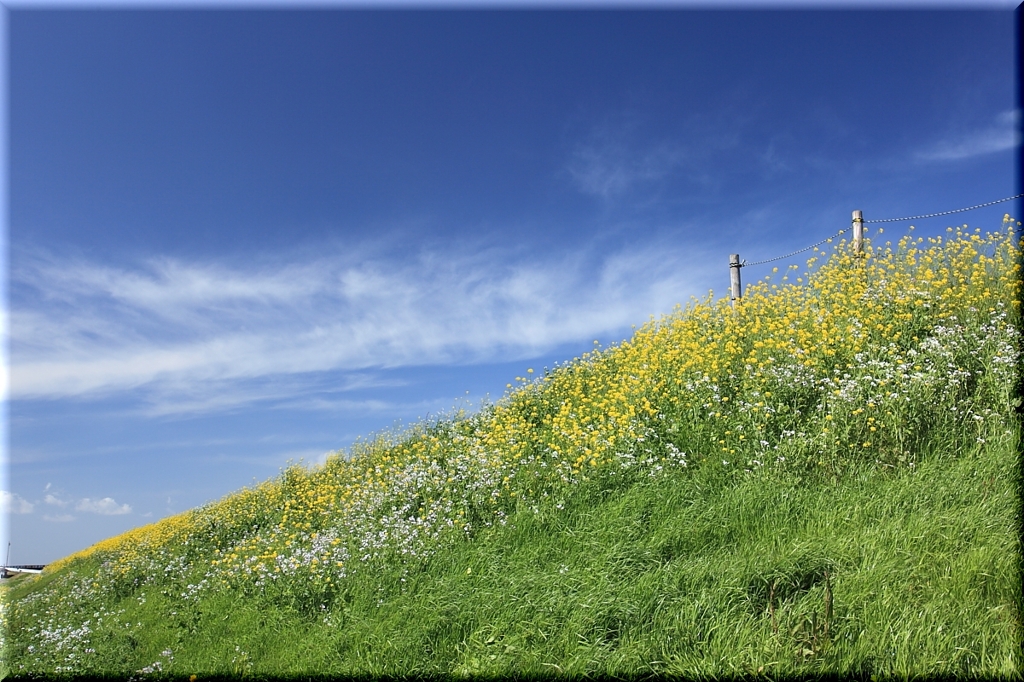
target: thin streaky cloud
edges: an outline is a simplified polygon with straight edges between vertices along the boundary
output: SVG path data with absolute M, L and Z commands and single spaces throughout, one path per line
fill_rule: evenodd
M 433 401 L 422 401 L 414 403 L 400 403 L 375 399 L 354 400 L 350 399 L 335 399 L 312 396 L 301 390 L 301 386 L 293 384 L 287 390 L 277 391 L 273 395 L 259 394 L 233 386 L 231 382 L 222 382 L 220 387 L 205 387 L 208 395 L 191 398 L 179 396 L 169 391 L 163 391 L 156 395 L 146 395 L 144 406 L 126 412 L 126 414 L 148 417 L 158 417 L 229 412 L 246 407 L 258 402 L 266 403 L 268 408 L 276 410 L 323 411 L 352 415 L 383 414 L 399 412 L 406 413 L 419 409 L 436 407 Z
M 916 154 L 919 159 L 927 161 L 953 161 L 1013 149 L 1021 144 L 1020 110 L 1005 111 L 998 116 L 993 124 L 984 128 L 964 133 L 939 142 Z
M 567 170 L 581 192 L 607 198 L 625 193 L 636 185 L 657 180 L 666 176 L 685 159 L 684 153 L 679 149 L 664 145 L 647 150 L 637 156 L 611 145 L 598 146 L 585 145 L 575 150 L 567 166 Z
M 341 412 L 348 414 L 402 414 L 419 411 L 428 411 L 440 409 L 443 401 L 433 400 L 427 400 L 405 403 L 375 399 L 357 400 L 324 398 L 320 397 L 303 397 L 285 401 L 273 406 L 273 409 L 289 410 Z
M 649 125 L 643 114 L 632 110 L 625 110 L 611 114 L 603 121 L 591 127 L 573 147 L 564 164 L 564 170 L 578 191 L 607 200 L 631 196 L 645 189 L 653 189 L 665 182 L 682 179 L 696 186 L 712 185 L 717 179 L 708 176 L 708 168 L 721 153 L 739 147 L 742 132 L 750 122 L 750 117 L 730 113 L 711 118 L 704 115 L 694 114 L 681 121 L 675 131 L 651 139 L 645 132 Z
M 118 267 L 76 259 L 68 264 L 54 254 L 18 262 L 11 275 L 17 289 L 11 301 L 11 390 L 13 399 L 87 397 L 143 388 L 161 396 L 161 402 L 203 410 L 245 403 L 231 383 L 331 371 L 351 371 L 447 363 L 471 363 L 535 355 L 560 344 L 623 329 L 688 299 L 707 269 L 701 254 L 689 253 L 672 258 L 671 250 L 650 245 L 603 256 L 593 265 L 582 251 L 556 260 L 514 260 L 499 252 L 424 254 L 417 258 L 355 262 L 342 253 L 306 264 L 285 263 L 249 270 L 217 264 L 164 260 Z M 250 399 L 285 397 L 270 387 Z

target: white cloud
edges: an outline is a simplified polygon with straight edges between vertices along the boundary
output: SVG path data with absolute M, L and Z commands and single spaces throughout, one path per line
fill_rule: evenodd
M 28 514 L 33 513 L 34 505 L 16 494 L 5 490 L 0 490 L 0 512 L 7 514 Z
M 44 515 L 43 518 L 45 521 L 54 522 L 59 522 L 61 523 L 75 521 L 75 516 L 68 514 L 59 514 L 55 515 Z
M 645 185 L 654 186 L 662 179 L 674 174 L 682 174 L 692 183 L 702 186 L 715 183 L 713 173 L 709 174 L 714 158 L 725 150 L 736 148 L 740 139 L 739 130 L 745 126 L 744 117 L 730 114 L 711 117 L 692 115 L 679 122 L 677 129 L 662 137 L 652 138 L 646 133 L 650 127 L 643 114 L 632 111 L 620 111 L 592 127 L 574 147 L 565 164 L 565 170 L 579 191 L 606 199 L 617 198 Z
M 957 160 L 1011 149 L 1021 144 L 1020 110 L 1005 111 L 997 117 L 994 123 L 985 128 L 963 132 L 941 141 L 918 153 L 918 158 L 928 161 L 942 161 Z
M 638 151 L 629 149 L 624 145 L 610 140 L 601 140 L 579 146 L 574 152 L 566 168 L 581 192 L 606 198 L 625 193 L 635 185 L 657 180 L 667 175 L 685 160 L 685 154 L 680 148 L 664 143 Z
M 115 515 L 131 513 L 130 505 L 118 505 L 115 500 L 109 497 L 98 500 L 93 500 L 89 498 L 82 498 L 76 504 L 71 500 L 63 499 L 51 493 L 45 494 L 44 502 L 48 505 L 64 508 L 73 504 L 75 510 L 95 513 L 105 515 Z M 67 514 L 52 516 L 44 516 L 45 520 L 56 521 L 71 521 L 74 517 Z M 48 483 L 47 490 L 50 487 Z
M 84 498 L 77 503 L 75 510 L 90 512 L 103 515 L 119 515 L 131 513 L 131 507 L 126 504 L 118 505 L 114 499 L 108 497 L 98 500 L 92 500 L 88 498 Z
M 640 123 L 636 116 L 628 113 L 622 113 L 592 128 L 586 138 L 575 147 L 566 165 L 566 170 L 579 191 L 607 199 L 625 193 L 637 185 L 658 180 L 666 176 L 687 159 L 687 155 L 681 146 L 668 140 L 641 142 L 637 140 Z
M 128 410 L 129 414 L 151 417 L 195 413 L 207 413 L 231 410 L 257 402 L 264 402 L 277 409 L 335 411 L 342 410 L 350 414 L 366 414 L 416 409 L 421 403 L 406 404 L 372 399 L 356 400 L 332 397 L 331 394 L 366 388 L 402 386 L 407 382 L 368 379 L 364 374 L 355 372 L 338 380 L 329 390 L 324 390 L 321 382 L 312 376 L 300 375 L 296 378 L 274 376 L 272 380 L 262 382 L 242 380 L 213 380 L 188 386 L 172 383 L 152 387 L 150 402 Z
M 40 252 L 12 254 L 11 394 L 13 399 L 84 397 L 140 389 L 151 413 L 216 411 L 253 401 L 308 397 L 303 388 L 321 371 L 353 372 L 352 387 L 375 381 L 366 369 L 529 357 L 561 344 L 615 332 L 664 312 L 701 290 L 709 269 L 704 254 L 651 242 L 600 258 L 582 249 L 560 258 L 532 256 L 527 260 L 494 250 L 471 253 L 430 251 L 402 259 L 339 251 L 302 262 L 282 262 L 252 266 L 160 259 L 118 266 Z

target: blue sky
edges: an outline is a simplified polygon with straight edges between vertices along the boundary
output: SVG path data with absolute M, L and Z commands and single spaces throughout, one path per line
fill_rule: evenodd
M 415 10 L 17 10 L 5 13 L 7 121 L 6 278 L 9 334 L 6 474 L 0 499 L 7 513 L 12 563 L 46 563 L 116 533 L 190 508 L 276 474 L 290 460 L 313 462 L 367 434 L 501 394 L 516 377 L 628 337 L 632 328 L 697 297 L 727 292 L 729 252 L 753 262 L 799 249 L 848 227 L 852 209 L 877 219 L 948 210 L 1015 195 L 1020 129 L 1012 6 L 995 4 L 982 11 L 863 9 L 772 10 L 675 8 L 643 11 Z M 915 221 L 918 234 L 940 233 L 955 223 L 997 230 L 1003 214 L 1022 215 L 1019 200 L 946 218 Z M 769 274 L 763 265 L 742 270 L 747 283 Z M 881 237 L 899 237 L 909 224 L 894 223 Z

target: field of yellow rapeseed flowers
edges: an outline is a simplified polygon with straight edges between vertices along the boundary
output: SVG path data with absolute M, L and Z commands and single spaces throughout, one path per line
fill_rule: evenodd
M 751 286 L 735 309 L 725 299 L 696 301 L 638 329 L 630 339 L 536 374 L 531 368 L 497 404 L 368 440 L 314 468 L 291 466 L 277 478 L 209 504 L 107 540 L 49 566 L 35 588 L 12 601 L 6 617 L 21 624 L 4 643 L 10 671 L 65 672 L 101 670 L 100 631 L 118 620 L 117 600 L 133 599 L 144 586 L 163 586 L 184 604 L 218 593 L 271 596 L 302 611 L 326 610 L 345 592 L 347 584 L 379 566 L 408 570 L 447 546 L 504 524 L 521 511 L 558 510 L 581 484 L 615 485 L 712 466 L 740 478 L 784 470 L 823 480 L 839 479 L 858 468 L 914 468 L 934 430 L 956 435 L 947 445 L 952 456 L 1007 428 L 1019 376 L 1021 243 L 1015 222 L 1007 217 L 1002 230 L 988 234 L 953 227 L 946 238 L 904 237 L 895 243 L 868 243 L 860 255 L 843 241 L 815 253 L 804 273 L 784 272 Z

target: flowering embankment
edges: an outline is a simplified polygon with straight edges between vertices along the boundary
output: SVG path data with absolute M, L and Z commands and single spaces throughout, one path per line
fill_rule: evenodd
M 812 478 L 839 478 L 858 468 L 912 468 L 938 446 L 951 457 L 1008 428 L 1019 374 L 1020 243 L 1009 219 L 1001 232 L 985 235 L 952 229 L 948 238 L 905 239 L 854 253 L 845 242 L 817 254 L 794 283 L 789 274 L 751 286 L 735 310 L 725 301 L 697 301 L 639 329 L 628 342 L 586 354 L 531 379 L 532 368 L 501 401 L 471 415 L 462 414 L 362 443 L 316 468 L 290 467 L 278 478 L 185 513 L 105 541 L 46 569 L 58 578 L 12 604 L 7 617 L 18 624 L 5 643 L 12 671 L 96 670 L 99 646 L 113 632 L 143 626 L 122 620 L 117 604 L 137 598 L 147 584 L 177 601 L 176 618 L 207 596 L 225 592 L 259 595 L 314 615 L 329 610 L 368 569 L 406 572 L 442 549 L 523 513 L 558 511 L 580 486 L 624 485 L 637 478 L 685 474 L 696 467 L 716 467 L 733 476 L 767 475 L 782 468 Z M 173 665 L 169 648 L 161 665 Z

